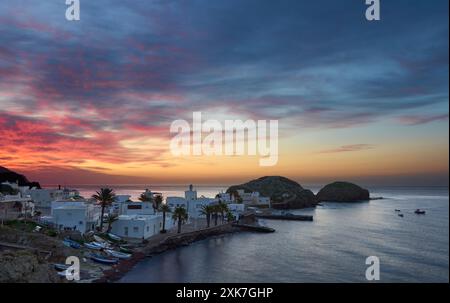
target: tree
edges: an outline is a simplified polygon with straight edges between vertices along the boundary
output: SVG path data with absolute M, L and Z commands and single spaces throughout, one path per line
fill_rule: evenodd
M 155 211 L 155 212 L 159 209 L 163 202 L 163 198 L 161 194 L 160 196 L 159 194 L 155 196 L 154 195 L 153 202 L 153 207 Z
M 153 199 L 144 192 L 144 193 L 141 194 L 138 199 L 142 202 L 153 202 Z
M 212 213 L 214 212 L 214 208 L 210 205 L 202 205 L 200 212 L 201 214 L 205 215 L 207 223 L 207 227 L 209 228 L 210 227 L 211 217 Z
M 212 209 L 213 219 L 214 217 L 214 223 L 216 227 L 218 224 L 218 215 L 220 211 L 219 206 L 219 205 L 215 204 L 217 205 L 211 205 Z
M 174 208 L 174 210 L 172 216 L 173 220 L 177 221 L 178 223 L 178 229 L 177 233 L 181 233 L 181 226 L 187 221 L 188 217 L 188 216 L 187 212 L 185 208 L 181 206 Z
M 234 221 L 235 219 L 235 218 L 231 211 L 228 210 L 227 215 L 227 221 L 230 222 Z
M 108 225 L 107 232 L 109 233 L 111 231 L 113 222 L 115 222 L 118 218 L 118 216 L 116 215 L 109 215 L 107 221 Z
M 101 216 L 100 231 L 103 231 L 103 220 L 105 207 L 106 207 L 112 204 L 115 200 L 115 194 L 113 190 L 114 189 L 106 188 L 101 188 L 100 191 L 97 191 L 96 194 L 92 195 L 92 199 L 93 198 L 100 204 L 101 208 Z
M 159 208 L 160 210 L 163 214 L 163 222 L 162 231 L 160 232 L 164 233 L 166 232 L 165 228 L 166 218 L 166 213 L 170 213 L 171 211 L 170 207 L 166 204 L 161 204 L 160 208 Z
M 221 220 L 223 224 L 225 218 L 225 214 L 229 211 L 228 205 L 221 201 L 219 201 L 219 203 L 217 205 L 217 209 L 220 214 L 221 214 Z

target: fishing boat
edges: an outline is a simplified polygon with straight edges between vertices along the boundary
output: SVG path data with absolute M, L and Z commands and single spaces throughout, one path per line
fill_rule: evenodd
M 110 249 L 106 249 L 108 250 L 105 250 L 107 254 L 113 257 L 121 259 L 129 259 L 131 256 L 131 254 L 129 254 L 112 250 Z
M 118 236 L 111 233 L 108 233 L 109 238 L 111 238 L 113 240 L 117 241 L 121 241 L 122 239 L 122 238 Z
M 402 214 L 398 214 L 399 217 L 404 217 L 404 215 Z
M 96 235 L 93 236 L 93 237 L 95 241 L 100 243 L 104 243 L 108 245 L 109 245 L 112 243 L 108 241 L 107 240 L 100 237 Z
M 123 246 L 119 246 L 119 248 L 120 252 L 130 254 L 134 253 L 132 252 L 134 251 L 130 249 Z
M 97 250 L 103 249 L 104 248 L 100 245 L 94 244 L 96 242 L 93 242 L 89 243 L 84 243 L 84 246 L 90 249 Z
M 416 209 L 415 214 L 424 214 L 427 212 L 424 210 Z
M 103 243 L 94 241 L 90 243 L 94 245 L 95 245 L 104 249 L 108 248 L 111 246 L 107 243 Z
M 63 271 L 58 271 L 57 274 L 58 275 L 62 277 L 66 277 L 67 275 L 67 271 L 65 270 Z
M 105 257 L 98 254 L 91 254 L 90 257 L 95 262 L 104 264 L 111 265 L 118 263 L 118 259 L 114 259 Z
M 395 212 L 400 212 L 400 209 L 395 209 Z
M 79 243 L 70 239 L 67 238 L 63 240 L 63 244 L 68 247 L 70 247 L 76 249 L 78 249 L 82 246 Z
M 54 264 L 54 268 L 58 271 L 66 271 L 69 267 L 69 265 L 63 264 Z

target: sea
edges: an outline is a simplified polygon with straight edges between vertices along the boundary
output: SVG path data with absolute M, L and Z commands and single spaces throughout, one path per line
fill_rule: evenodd
M 253 282 L 367 282 L 366 272 L 373 263 L 366 264 L 367 258 L 373 256 L 379 261 L 379 282 L 449 282 L 449 187 L 369 187 L 372 196 L 382 197 L 385 199 L 356 203 L 325 203 L 315 208 L 290 211 L 295 214 L 306 214 L 314 216 L 314 222 L 260 220 L 260 224 L 274 228 L 276 232 L 268 234 L 246 232 L 221 236 L 200 241 L 141 261 L 119 281 L 123 283 L 188 282 L 222 282 L 226 283 Z M 152 191 L 160 192 L 165 196 L 184 196 L 185 187 L 162 185 L 158 187 L 152 186 Z M 135 200 L 146 187 L 142 185 L 122 185 L 114 188 L 117 194 L 130 194 Z M 227 186 L 197 186 L 198 194 L 213 198 L 218 192 L 226 190 Z M 78 186 L 81 194 L 88 197 L 98 188 L 94 186 Z M 426 215 L 418 215 L 413 212 L 417 209 L 426 210 Z M 311 188 L 315 193 L 318 188 Z

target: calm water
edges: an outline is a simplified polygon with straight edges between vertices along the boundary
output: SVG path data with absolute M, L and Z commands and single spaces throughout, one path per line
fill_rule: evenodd
M 449 282 L 449 193 L 447 188 L 381 188 L 371 190 L 373 196 L 382 196 L 388 199 L 355 204 L 327 203 L 315 209 L 299 210 L 293 213 L 314 214 L 314 222 L 297 222 L 264 220 L 259 222 L 276 229 L 276 233 L 268 234 L 241 233 L 206 240 L 144 260 L 132 269 L 120 282 L 365 282 L 366 256 L 378 256 L 380 260 L 381 282 Z M 169 187 L 154 188 L 166 195 L 182 195 L 183 188 Z M 213 187 L 199 188 L 199 195 L 212 196 L 223 188 Z M 142 188 L 120 188 L 117 192 L 129 192 L 135 197 L 141 192 Z M 419 216 L 412 212 L 417 208 L 426 209 L 427 215 Z M 394 209 L 401 209 L 404 219 L 398 216 Z M 87 194 L 89 189 L 83 189 Z

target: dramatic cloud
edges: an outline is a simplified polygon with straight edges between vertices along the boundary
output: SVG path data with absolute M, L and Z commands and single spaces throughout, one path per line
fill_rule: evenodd
M 317 152 L 321 154 L 333 153 L 337 153 L 350 152 L 366 150 L 375 148 L 373 147 L 375 146 L 368 144 L 355 144 L 351 145 L 346 145 L 338 147 L 339 148 L 324 150 Z
M 248 0 L 208 1 L 128 1 L 112 0 L 82 1 L 81 22 L 67 22 L 64 17 L 65 7 L 62 1 L 8 1 L 0 3 L 0 160 L 11 165 L 36 165 L 101 167 L 96 165 L 88 166 L 91 161 L 114 164 L 155 163 L 163 168 L 171 165 L 166 155 L 170 123 L 177 119 L 190 119 L 194 110 L 208 113 L 210 117 L 278 119 L 285 130 L 296 133 L 298 128 L 320 129 L 351 128 L 398 117 L 401 123 L 412 125 L 448 120 L 448 0 L 437 0 L 431 5 L 424 2 L 390 1 L 383 2 L 383 21 L 376 24 L 364 20 L 364 1 L 343 5 L 338 1 L 300 1 L 294 0 L 270 1 Z M 363 145 L 342 146 L 332 153 L 369 148 Z M 145 151 L 139 143 L 155 140 L 144 145 Z

